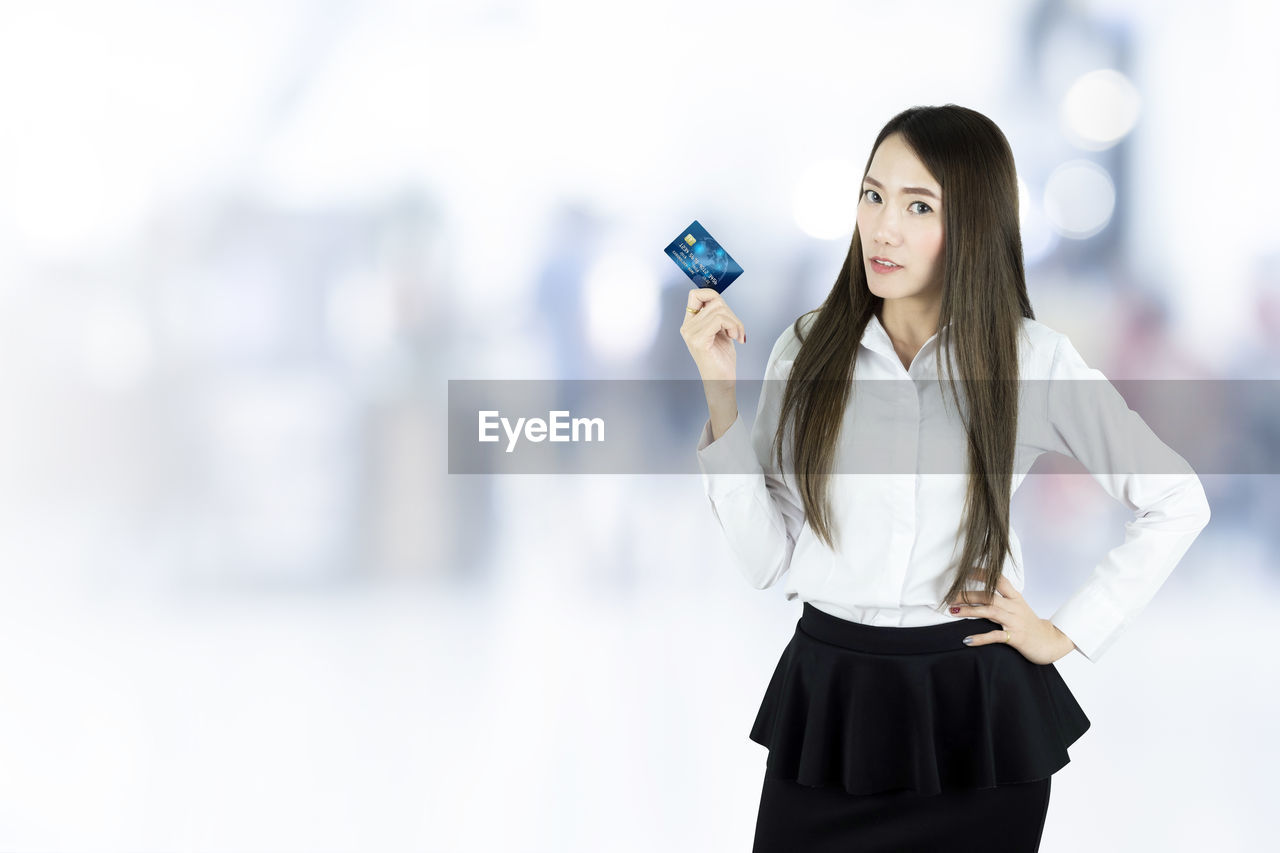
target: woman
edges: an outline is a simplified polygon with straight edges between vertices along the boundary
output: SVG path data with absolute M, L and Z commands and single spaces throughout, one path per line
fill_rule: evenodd
M 753 429 L 737 416 L 734 342 L 747 343 L 744 325 L 714 288 L 692 290 L 681 332 L 703 378 L 710 415 L 697 448 L 711 506 L 749 583 L 765 589 L 787 574 L 786 600 L 803 599 L 802 615 L 768 686 L 749 737 L 769 749 L 755 835 L 755 851 L 1035 851 L 1043 829 L 1052 775 L 1069 761 L 1067 750 L 1091 724 L 1052 663 L 1076 649 L 1095 663 L 1153 595 L 1210 518 L 1203 487 L 1186 462 L 1158 439 L 1097 370 L 1089 368 L 1065 336 L 1036 321 L 1027 295 L 1021 248 L 1015 166 L 1008 142 L 995 123 L 974 110 L 949 105 L 909 108 L 890 120 L 876 139 L 862 181 L 855 231 L 843 267 L 824 303 L 787 327 L 772 348 Z M 1010 498 L 1038 456 L 1048 450 L 1077 458 L 1110 494 L 1136 512 L 1124 538 L 1050 619 L 1039 618 L 1020 594 L 1025 585 L 1020 545 L 1009 524 Z

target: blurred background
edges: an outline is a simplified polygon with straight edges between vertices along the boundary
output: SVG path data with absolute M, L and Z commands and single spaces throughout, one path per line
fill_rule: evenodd
M 879 126 L 907 105 L 955 102 L 987 113 L 1007 133 L 1019 166 L 1028 284 L 1038 320 L 1068 335 L 1089 363 L 1115 378 L 1280 379 L 1280 174 L 1274 167 L 1280 14 L 1271 2 L 794 2 L 770 10 L 727 1 L 622 7 L 581 1 L 50 2 L 5 5 L 0 44 L 0 444 L 0 850 L 746 851 L 750 846 L 766 753 L 746 735 L 801 606 L 741 578 L 696 476 L 450 476 L 446 451 L 447 379 L 698 378 L 678 330 L 690 283 L 661 250 L 696 217 L 747 270 L 725 296 L 749 331 L 738 376 L 759 379 L 773 340 L 832 287 L 852 233 L 857 181 Z M 1280 484 L 1275 476 L 1203 475 L 1214 517 L 1155 600 L 1098 665 L 1074 653 L 1056 664 L 1094 723 L 1056 779 L 1041 850 L 1257 850 L 1270 835 L 1268 792 L 1279 754 L 1280 670 L 1265 632 L 1280 601 Z M 1055 472 L 1050 463 L 1014 496 L 1032 606 L 1046 618 L 1123 536 L 1128 513 L 1087 476 Z M 693 462 L 706 408 L 671 413 L 658 440 Z

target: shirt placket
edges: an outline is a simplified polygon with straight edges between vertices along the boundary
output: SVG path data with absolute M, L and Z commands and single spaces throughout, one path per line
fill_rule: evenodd
M 908 570 L 917 530 L 917 498 L 915 473 L 918 469 L 921 416 L 921 405 L 914 381 L 905 372 L 902 377 L 901 393 L 897 395 L 901 402 L 901 406 L 895 406 L 894 431 L 896 447 L 892 458 L 906 467 L 889 475 L 890 542 L 889 553 L 891 566 L 884 576 L 885 584 L 882 599 L 900 601 L 908 582 Z M 905 615 L 900 608 L 884 614 L 882 624 L 902 625 Z

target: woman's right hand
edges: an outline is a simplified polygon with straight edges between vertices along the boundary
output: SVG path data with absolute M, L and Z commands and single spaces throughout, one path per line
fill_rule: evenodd
M 680 330 L 704 382 L 727 380 L 731 382 L 736 379 L 736 352 L 732 341 L 746 342 L 744 326 L 715 288 L 705 287 L 691 290 L 688 299 L 686 316 Z

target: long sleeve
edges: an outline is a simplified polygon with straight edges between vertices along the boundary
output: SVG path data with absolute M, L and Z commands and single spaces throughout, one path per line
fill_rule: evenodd
M 1096 664 L 1132 620 L 1146 607 L 1210 519 L 1210 510 L 1202 484 L 1187 462 L 1158 438 L 1098 369 L 1089 368 L 1067 338 L 1061 337 L 1054 353 L 1046 402 L 1051 449 L 1079 460 L 1106 492 L 1136 513 L 1125 525 L 1124 543 L 1112 548 L 1095 567 L 1086 582 L 1057 609 L 1050 621 L 1069 637 L 1087 659 Z
M 720 438 L 713 443 L 710 420 L 705 423 L 696 449 L 705 489 L 714 514 L 746 579 L 755 588 L 763 589 L 772 585 L 788 570 L 804 521 L 803 503 L 770 460 L 771 445 L 780 414 L 781 397 L 791 361 L 780 359 L 795 338 L 789 328 L 776 342 L 768 361 L 754 424 L 749 434 L 740 414 Z

